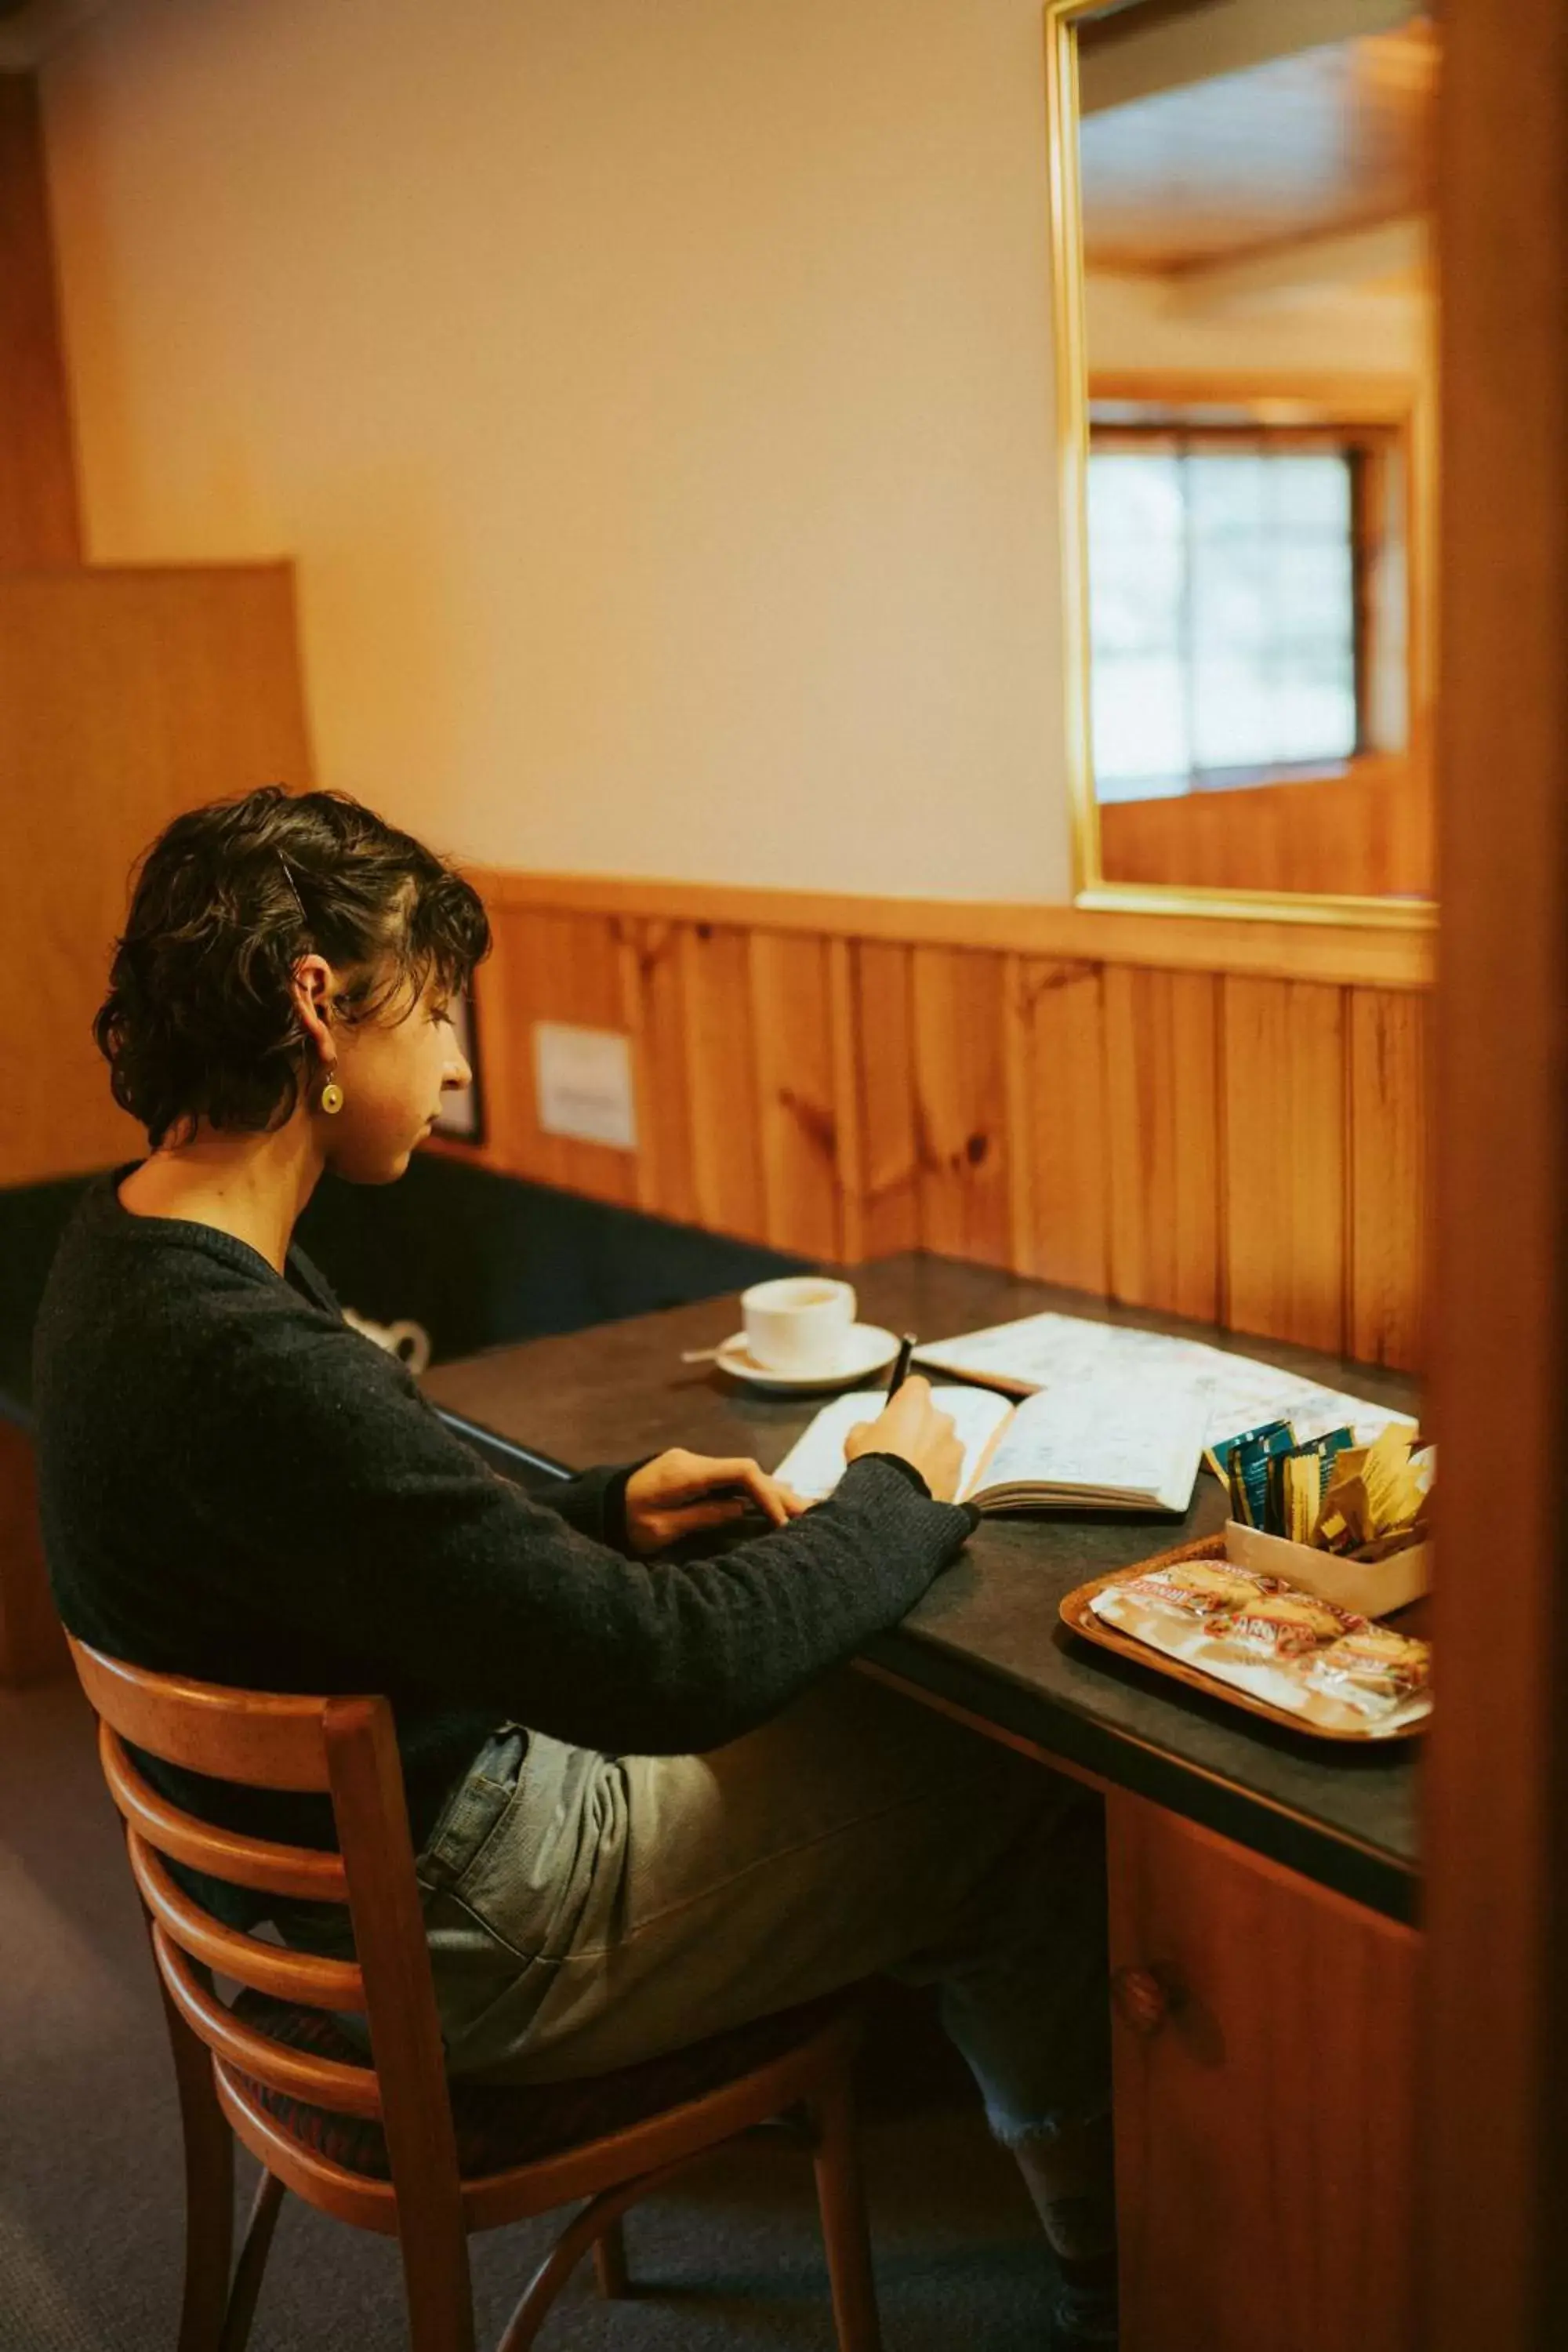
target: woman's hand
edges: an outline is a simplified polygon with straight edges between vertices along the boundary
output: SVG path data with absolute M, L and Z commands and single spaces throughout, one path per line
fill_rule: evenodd
M 849 1463 L 867 1452 L 899 1455 L 920 1473 L 934 1500 L 952 1501 L 963 1468 L 964 1453 L 952 1417 L 934 1405 L 929 1382 L 919 1374 L 907 1378 L 878 1419 L 855 1425 L 846 1440 L 846 1458 Z
M 762 1472 L 755 1459 L 717 1459 L 674 1448 L 641 1466 L 630 1478 L 626 1488 L 626 1517 L 629 1548 L 639 1556 L 652 1555 L 700 1529 L 732 1521 L 753 1505 L 776 1527 L 781 1527 L 807 1508 L 803 1499 L 786 1486 Z

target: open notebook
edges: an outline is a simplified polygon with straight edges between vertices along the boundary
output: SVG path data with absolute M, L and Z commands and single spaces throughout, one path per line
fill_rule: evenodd
M 1055 1507 L 1184 1512 L 1190 1501 L 1209 1417 L 1209 1395 L 1205 1384 L 1132 1376 L 1110 1386 L 1088 1382 L 1041 1392 L 1016 1406 L 994 1391 L 970 1387 L 937 1387 L 934 1402 L 954 1420 L 966 1456 L 958 1497 L 992 1512 Z M 822 1410 L 774 1474 L 805 1497 L 818 1500 L 831 1492 L 845 1470 L 845 1439 L 857 1423 L 877 1418 L 887 1402 L 880 1390 L 842 1395 Z
M 1290 1421 L 1299 1443 L 1349 1423 L 1361 1443 L 1368 1443 L 1392 1423 L 1413 1426 L 1409 1416 L 1324 1386 L 1243 1354 L 1135 1327 L 1048 1312 L 917 1348 L 916 1361 L 924 1370 L 991 1384 L 1016 1395 L 1082 1386 L 1119 1393 L 1131 1381 L 1161 1380 L 1170 1387 L 1204 1383 L 1212 1409 L 1205 1442 L 1215 1445 L 1276 1418 Z

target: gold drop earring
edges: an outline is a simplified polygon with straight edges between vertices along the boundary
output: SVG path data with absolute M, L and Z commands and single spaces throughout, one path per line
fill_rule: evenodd
M 343 1099 L 342 1091 L 335 1077 L 335 1064 L 329 1071 L 318 1099 L 318 1107 L 324 1113 L 331 1116 L 336 1115 L 342 1109 Z

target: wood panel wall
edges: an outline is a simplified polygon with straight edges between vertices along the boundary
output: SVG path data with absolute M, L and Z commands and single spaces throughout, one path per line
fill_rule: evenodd
M 1319 894 L 1430 898 L 1436 895 L 1432 798 L 1426 768 L 1423 761 L 1367 758 L 1341 778 L 1189 793 L 1170 799 L 1106 803 L 1100 811 L 1101 872 L 1111 884 L 1159 883 L 1267 892 L 1287 890 Z
M 1171 921 L 1059 909 L 963 909 L 480 875 L 497 940 L 476 992 L 490 1139 L 478 1156 L 492 1167 L 821 1258 L 849 1262 L 917 1246 L 1001 1266 L 1128 1302 L 1404 1368 L 1420 1367 L 1429 935 Z M 542 1134 L 534 1104 L 531 1028 L 541 1019 L 618 1030 L 631 1038 L 639 1143 L 632 1153 Z M 948 936 L 968 919 L 973 944 Z
M 73 446 L 49 220 L 37 92 L 34 77 L 0 74 L 0 568 L 79 562 L 81 547 Z
M 311 775 L 296 641 L 292 571 L 286 564 L 178 569 L 91 569 L 0 575 L 0 993 L 8 1009 L 0 1107 L 0 1183 L 19 1183 L 92 1170 L 144 1151 L 143 1131 L 114 1107 L 89 1028 L 124 916 L 132 861 L 179 810 L 273 781 L 305 789 Z

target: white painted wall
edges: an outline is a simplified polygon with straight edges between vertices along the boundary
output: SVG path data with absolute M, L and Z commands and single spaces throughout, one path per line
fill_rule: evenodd
M 1037 0 L 120 0 L 47 62 L 44 94 L 91 553 L 98 560 L 297 555 L 320 772 L 448 847 L 499 865 L 927 895 L 1053 899 L 1069 889 L 1060 733 L 1042 50 Z

